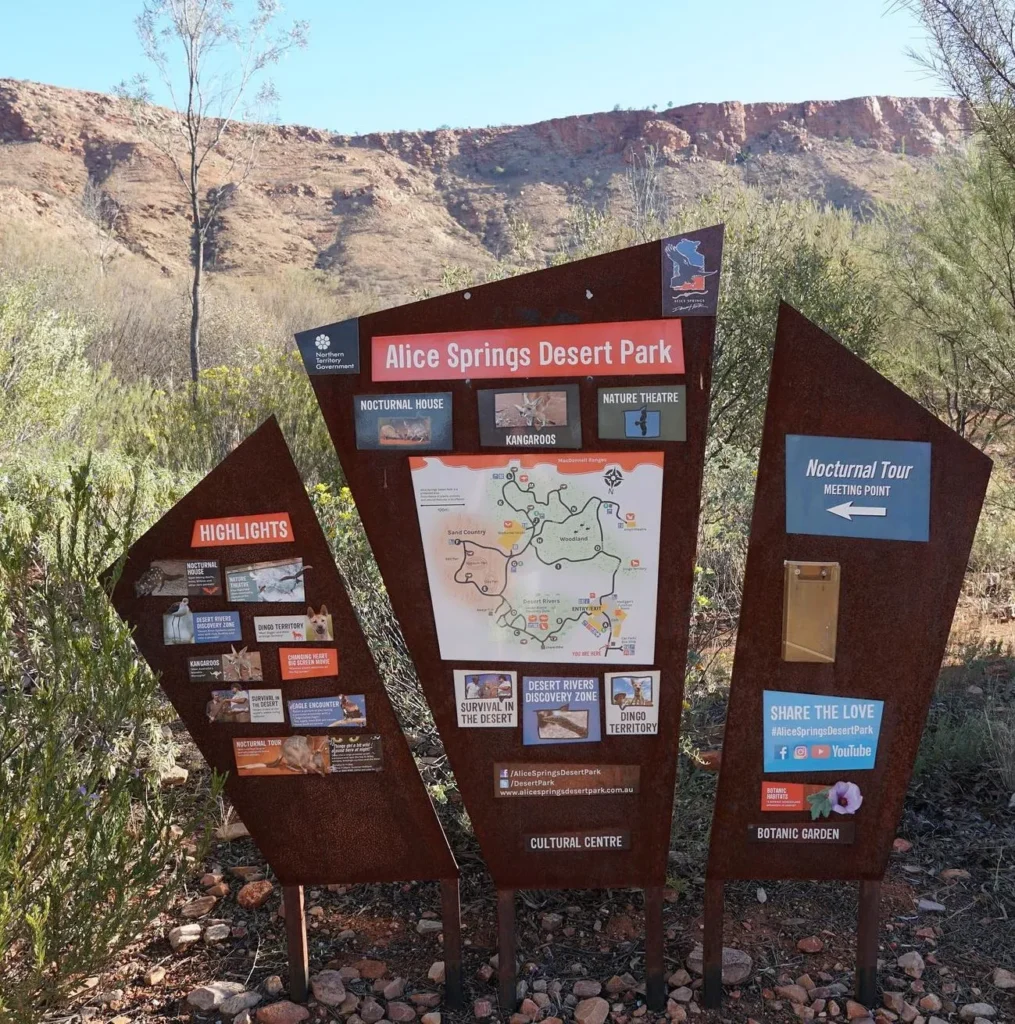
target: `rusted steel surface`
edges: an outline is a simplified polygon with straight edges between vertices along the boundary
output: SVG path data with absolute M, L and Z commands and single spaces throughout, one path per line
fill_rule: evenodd
M 304 888 L 300 885 L 284 886 L 283 891 L 289 972 L 289 991 L 291 999 L 296 1002 L 305 1002 L 308 996 L 309 974 L 309 963 L 305 911 Z
M 457 879 L 458 870 L 333 561 L 332 554 L 274 417 L 256 431 L 131 547 L 124 571 L 113 593 L 113 604 L 134 629 L 134 639 L 206 760 L 217 771 L 230 773 L 225 788 L 237 812 L 281 883 L 288 888 L 311 884 Z M 221 568 L 287 557 L 303 557 L 307 601 L 297 604 L 229 603 L 225 595 L 189 597 L 192 611 L 238 611 L 243 639 L 234 645 L 260 651 L 264 680 L 249 687 L 282 689 L 283 699 L 365 694 L 366 729 L 299 728 L 284 724 L 210 722 L 205 710 L 213 690 L 229 684 L 190 682 L 187 667 L 188 658 L 229 652 L 230 644 L 164 644 L 162 616 L 175 598 L 135 595 L 135 583 L 156 559 L 217 559 Z M 364 732 L 382 736 L 383 770 L 321 775 L 236 777 L 232 738 L 314 734 L 347 735 Z M 285 511 L 291 519 L 295 542 L 191 548 L 194 520 Z M 325 604 L 333 618 L 335 643 L 284 644 L 255 642 L 253 616 L 304 613 L 308 604 L 319 610 Z M 278 647 L 337 647 L 339 677 L 281 681 Z
M 460 728 L 457 721 L 452 669 L 469 667 L 517 672 L 520 692 L 522 676 L 599 676 L 628 666 L 529 662 L 446 662 L 440 656 L 407 453 L 388 450 L 357 451 L 353 395 L 452 392 L 454 454 L 524 454 L 532 449 L 480 447 L 477 389 L 525 385 L 522 375 L 486 380 L 372 381 L 371 340 L 376 336 L 660 319 L 663 249 L 656 242 L 372 314 L 358 319 L 359 373 L 310 376 L 345 472 L 495 885 L 500 889 L 665 886 L 679 735 L 715 323 L 714 317 L 687 316 L 681 320 L 686 368 L 683 376 L 540 377 L 532 387 L 579 383 L 582 453 L 663 451 L 665 455 L 655 661 L 638 667 L 662 670 L 658 734 L 645 736 L 605 736 L 596 744 L 523 746 L 521 721 L 513 728 Z M 597 388 L 648 385 L 687 385 L 686 441 L 648 444 L 626 441 L 600 441 L 597 435 Z M 523 762 L 640 766 L 639 794 L 494 800 L 493 764 Z M 525 835 L 610 829 L 630 830 L 629 850 L 534 851 L 523 848 Z M 689 234 L 699 241 L 711 267 L 718 269 L 723 229 L 712 228 Z
M 963 578 L 991 468 L 991 460 L 788 305 L 780 310 L 755 496 L 742 605 L 707 870 L 709 879 L 843 879 L 879 881 L 884 875 Z M 786 533 L 785 436 L 789 434 L 931 443 L 929 542 L 920 542 Z M 760 812 L 761 779 L 831 786 L 841 777 L 829 771 L 768 774 L 763 771 L 762 693 L 764 689 L 884 701 L 875 768 L 842 773 L 862 788 L 863 804 L 854 816 L 832 814 L 829 825 L 856 823 L 853 843 L 747 842 L 748 825 L 810 824 L 809 812 Z M 833 663 L 784 662 L 781 657 L 783 561 L 838 562 L 841 568 L 836 655 Z
M 867 1007 L 873 1007 L 876 1002 L 879 916 L 881 881 L 860 881 L 859 886 L 859 899 L 855 988 L 855 996 L 858 1002 Z
M 445 1004 L 452 1009 L 459 1009 L 463 1004 L 462 967 L 462 947 L 459 878 L 441 879 L 441 897 L 443 932 L 443 953 L 445 965 Z

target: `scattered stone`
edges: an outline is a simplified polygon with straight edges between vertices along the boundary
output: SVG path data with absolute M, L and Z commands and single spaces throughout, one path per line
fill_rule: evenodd
M 187 995 L 186 1002 L 191 1007 L 203 1011 L 207 1011 L 219 1008 L 226 999 L 244 992 L 246 987 L 239 982 L 215 981 L 196 988 Z
M 223 880 L 223 875 L 219 869 L 214 871 L 210 871 L 205 873 L 200 880 L 200 885 L 205 888 L 218 884 Z
M 797 943 L 797 949 L 801 952 L 811 954 L 820 953 L 824 948 L 824 942 L 816 936 L 812 935 L 800 939 Z
M 384 962 L 371 959 L 362 959 L 351 965 L 358 970 L 362 978 L 370 980 L 374 980 L 383 977 L 387 972 L 387 966 Z
M 119 1015 L 111 1019 L 110 1024 L 130 1024 L 131 1018 L 127 1016 L 123 1015 Z
M 211 886 L 206 891 L 207 895 L 218 898 L 227 896 L 230 891 L 229 883 L 221 882 Z
M 685 1004 L 691 1002 L 693 995 L 692 989 L 686 986 L 682 986 L 674 990 L 670 993 L 670 998 L 680 1003 L 684 1003 Z
M 841 1009 L 838 1003 L 834 1000 L 829 1000 L 826 1006 L 826 1011 L 829 1017 L 837 1017 L 841 1014 Z
M 252 1024 L 252 1019 L 249 1010 L 243 1010 L 233 1019 L 233 1024 Z
M 426 1009 L 430 1009 L 439 1005 L 441 1001 L 441 997 L 438 993 L 428 992 L 413 993 L 410 997 L 411 1002 L 416 1006 Z
M 545 912 L 541 918 L 541 927 L 543 931 L 552 932 L 559 930 L 563 925 L 564 918 L 562 914 L 554 912 Z
M 175 951 L 179 951 L 199 941 L 201 937 L 201 925 L 194 923 L 174 927 L 170 930 L 167 937 L 171 947 Z
M 231 841 L 249 836 L 249 832 L 244 824 L 238 819 L 224 823 L 216 830 L 215 834 L 218 839 L 224 841 Z
M 730 947 L 724 947 L 722 953 L 722 983 L 727 986 L 739 984 L 750 976 L 752 967 L 752 959 L 746 952 Z M 703 975 L 703 952 L 702 945 L 697 944 L 687 958 L 687 967 L 693 974 Z
M 492 979 L 494 973 L 494 969 L 489 963 L 481 965 L 477 970 L 476 976 L 479 981 L 487 983 Z
M 318 905 L 310 908 L 307 912 L 308 916 L 319 920 L 325 918 L 326 913 L 323 907 Z
M 385 1000 L 400 999 L 404 993 L 406 982 L 404 978 L 397 977 L 383 987 L 382 993 Z
M 908 853 L 912 848 L 912 843 L 909 841 L 898 836 L 893 843 L 893 850 L 897 853 Z
M 356 935 L 355 929 L 344 929 L 338 933 L 337 937 L 338 941 L 346 941 L 354 939 Z
M 912 978 L 917 979 L 921 978 L 925 968 L 925 964 L 922 956 L 918 951 L 912 950 L 898 957 L 897 963 L 900 968 L 902 968 L 906 975 Z
M 826 999 L 815 999 L 811 1004 L 811 1009 L 817 1014 L 819 1014 L 825 1010 L 826 1003 Z
M 870 1016 L 868 1009 L 861 1004 L 853 1000 L 846 1000 L 846 1012 L 849 1020 L 857 1020 L 861 1018 L 865 1018 Z
M 273 884 L 266 880 L 258 880 L 246 883 L 239 891 L 236 898 L 238 903 L 243 909 L 250 910 L 258 909 L 266 903 L 274 888 Z M 257 1011 L 259 1016 L 261 1011 Z
M 359 1015 L 366 1024 L 374 1024 L 384 1018 L 384 1010 L 381 1005 L 371 998 L 367 998 L 363 1003 L 359 1011 Z
M 157 966 L 150 969 L 145 975 L 144 979 L 146 986 L 153 987 L 159 985 L 165 978 L 167 973 L 165 968 L 161 966 Z
M 546 992 L 535 992 L 533 996 L 533 1000 L 540 1009 L 547 1007 L 551 1002 L 550 998 Z
M 203 941 L 207 944 L 224 941 L 231 936 L 231 927 L 228 923 L 218 922 L 213 924 L 206 926 L 202 934 Z
M 947 1022 L 941 1018 L 932 1015 L 929 1019 L 929 1024 L 947 1024 Z M 927 1020 L 922 1016 L 916 1019 L 918 1022 Z
M 473 1010 L 474 1016 L 478 1019 L 485 1019 L 490 1017 L 493 1013 L 493 1007 L 492 1002 L 488 999 L 478 999 L 474 1001 Z
M 799 986 L 803 988 L 809 993 L 816 988 L 816 984 L 809 974 L 805 973 L 798 977 L 795 983 Z
M 788 1000 L 793 1003 L 802 1004 L 809 1002 L 807 989 L 797 984 L 777 986 L 775 990 L 775 994 L 778 998 Z
M 580 1024 L 604 1024 L 610 1010 L 609 1003 L 599 996 L 581 1000 L 577 1005 L 574 1012 L 575 1020 Z
M 968 870 L 956 868 L 943 869 L 939 874 L 939 878 L 944 881 L 970 880 L 971 876 Z
M 338 1006 L 346 999 L 346 992 L 341 974 L 335 970 L 325 970 L 311 977 L 310 982 L 314 997 L 317 1001 L 329 1006 Z
M 991 984 L 995 987 L 1004 990 L 1015 988 L 1015 973 L 1001 967 L 997 967 L 994 971 L 991 980 Z
M 678 987 L 690 984 L 692 979 L 688 971 L 683 968 L 679 968 L 669 976 L 669 985 L 673 987 Z M 619 980 L 624 981 L 624 979 Z
M 438 1012 L 430 1012 L 423 1015 L 421 1019 L 421 1024 L 441 1024 L 441 1014 Z
M 218 1008 L 219 1012 L 224 1016 L 236 1018 L 241 1012 L 247 1011 L 258 1005 L 262 998 L 258 992 L 248 991 L 230 997 L 222 1002 Z
M 896 1013 L 902 1013 L 905 1003 L 905 997 L 903 993 L 897 992 L 885 991 L 883 994 L 883 1005 L 888 1009 Z
M 263 869 L 257 866 L 240 865 L 230 868 L 230 873 L 239 880 L 244 882 L 259 881 L 264 879 L 265 875 Z
M 163 788 L 169 788 L 183 785 L 187 782 L 189 775 L 188 769 L 175 764 L 160 774 L 160 783 Z
M 812 1021 L 817 1013 L 813 1008 L 796 1003 L 791 1004 L 794 1014 L 801 1019 L 805 1021 Z
M 442 984 L 445 980 L 446 969 L 444 961 L 435 961 L 431 966 L 428 973 L 428 980 L 436 984 Z M 435 1024 L 439 1024 L 439 1020 Z
M 283 991 L 284 987 L 281 978 L 277 975 L 272 975 L 267 978 L 263 984 L 264 991 L 270 996 L 277 996 Z
M 927 899 L 920 899 L 918 903 L 918 910 L 922 912 L 946 912 L 946 906 L 938 902 Z
M 666 1016 L 675 1024 L 679 1024 L 687 1020 L 687 1012 L 683 1006 L 671 998 L 667 1003 Z
M 519 1007 L 519 1011 L 522 1015 L 531 1020 L 538 1016 L 540 1007 L 532 999 L 526 998 L 521 1003 Z
M 311 1015 L 307 1008 L 287 1000 L 274 1003 L 260 1007 L 256 1010 L 256 1021 L 260 1024 L 299 1024 Z
M 387 1009 L 387 1018 L 396 1024 L 405 1024 L 416 1019 L 416 1012 L 414 1008 L 407 1003 L 396 1001 L 388 1002 Z
M 904 1004 L 900 1014 L 901 1019 L 907 1024 L 912 1024 L 920 1015 L 916 1007 L 907 1002 Z
M 990 1004 L 983 1002 L 977 1002 L 964 1005 L 958 1010 L 959 1018 L 964 1021 L 972 1021 L 977 1017 L 990 1019 L 996 1015 L 996 1008 Z
M 930 1012 L 936 1012 L 942 1010 L 942 1000 L 935 994 L 929 993 L 920 999 L 918 1005 L 922 1010 Z
M 579 1000 L 591 998 L 600 995 L 602 990 L 602 986 L 599 981 L 592 979 L 582 979 L 575 982 L 572 988 L 572 992 Z
M 841 983 L 832 983 L 812 989 L 809 993 L 811 999 L 822 998 L 826 1000 L 837 996 L 844 995 L 848 992 L 847 986 Z
M 418 921 L 416 928 L 417 934 L 422 935 L 433 935 L 443 931 L 443 926 L 442 921 L 422 918 Z

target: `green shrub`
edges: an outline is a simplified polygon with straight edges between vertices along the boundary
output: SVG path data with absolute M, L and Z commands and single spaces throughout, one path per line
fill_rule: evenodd
M 40 501 L 30 529 L 0 530 L 0 972 L 0 1021 L 29 1024 L 83 976 L 98 971 L 160 911 L 184 883 L 186 867 L 174 821 L 186 834 L 198 832 L 211 817 L 219 785 L 187 807 L 182 793 L 170 798 L 160 788 L 159 775 L 173 755 L 160 727 L 168 715 L 158 699 L 156 680 L 136 654 L 127 629 L 110 606 L 97 574 L 121 552 L 134 515 L 129 507 L 123 528 L 110 524 L 86 467 L 73 474 L 70 490 Z M 6 524 L 7 504 L 0 499 L 0 518 Z

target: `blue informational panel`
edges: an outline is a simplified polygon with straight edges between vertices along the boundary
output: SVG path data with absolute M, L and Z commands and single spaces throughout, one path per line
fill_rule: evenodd
M 787 434 L 786 439 L 786 533 L 893 540 L 929 541 L 929 526 L 931 444 L 926 442 L 860 439 Z
M 764 690 L 763 696 L 764 773 L 816 772 L 872 769 L 875 763 L 884 702 L 877 700 Z

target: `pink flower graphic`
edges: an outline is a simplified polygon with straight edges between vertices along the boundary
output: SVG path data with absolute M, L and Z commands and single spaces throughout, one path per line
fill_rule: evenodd
M 851 782 L 839 781 L 828 791 L 828 797 L 833 812 L 841 814 L 854 814 L 862 804 L 863 798 L 859 788 L 856 784 Z

